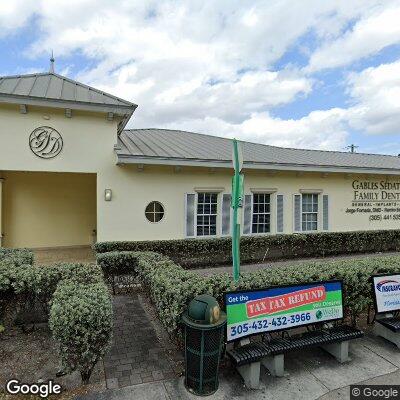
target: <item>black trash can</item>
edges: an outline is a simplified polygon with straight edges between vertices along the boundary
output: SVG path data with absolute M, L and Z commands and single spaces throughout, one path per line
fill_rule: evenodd
M 220 357 L 223 346 L 224 338 L 224 331 L 226 323 L 226 314 L 221 311 L 216 299 L 209 295 L 198 295 L 190 303 L 188 309 L 182 316 L 184 330 L 185 348 L 185 385 L 188 390 L 194 394 L 204 396 L 213 394 L 218 388 L 218 374 Z

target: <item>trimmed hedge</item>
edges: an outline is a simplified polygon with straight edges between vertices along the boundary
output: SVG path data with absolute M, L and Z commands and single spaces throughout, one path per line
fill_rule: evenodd
M 4 248 L 0 248 L 0 262 L 7 259 L 7 260 L 11 260 L 17 265 L 22 265 L 24 264 L 33 265 L 34 261 L 34 255 L 32 250 L 24 248 L 14 249 Z
M 8 327 L 14 324 L 15 321 L 22 308 L 33 302 L 28 300 L 30 296 L 21 293 L 21 286 L 25 286 L 23 276 L 27 270 L 31 269 L 33 266 L 24 264 L 19 265 L 14 258 L 3 258 L 0 262 L 0 326 Z
M 64 280 L 71 280 L 78 283 L 94 283 L 103 281 L 103 275 L 101 269 L 96 264 L 70 263 L 59 263 L 45 266 L 24 264 L 18 265 L 13 257 L 0 261 L 0 298 L 10 294 L 21 297 L 26 301 L 38 301 L 44 305 L 48 303 L 52 297 L 59 283 Z
M 105 276 L 113 276 L 127 273 L 126 274 L 135 272 L 134 266 L 136 263 L 136 255 L 129 251 L 112 251 L 114 252 L 100 253 L 96 255 L 97 263 L 102 269 Z
M 206 293 L 216 297 L 222 307 L 224 292 L 231 290 L 242 290 L 262 288 L 279 285 L 303 283 L 323 280 L 342 279 L 344 283 L 344 303 L 346 315 L 351 318 L 353 324 L 357 324 L 357 318 L 373 303 L 370 276 L 375 273 L 400 273 L 400 256 L 369 258 L 361 260 L 341 260 L 330 262 L 317 262 L 297 264 L 292 266 L 284 266 L 277 268 L 270 268 L 242 274 L 238 283 L 234 284 L 230 275 L 225 273 L 209 276 L 200 276 L 177 265 L 167 257 L 152 252 L 132 252 L 129 257 L 132 261 L 131 269 L 138 276 L 154 305 L 161 322 L 172 337 L 179 337 L 179 323 L 181 315 L 189 303 L 196 295 Z
M 72 263 L 62 263 L 46 266 L 24 264 L 26 252 L 22 250 L 20 259 L 16 252 L 9 253 L 0 260 L 0 319 L 6 327 L 11 326 L 22 309 L 27 309 L 31 312 L 34 305 L 40 304 L 50 316 L 50 325 L 55 339 L 59 341 L 59 350 L 61 359 L 66 372 L 76 369 L 80 371 L 83 382 L 87 383 L 96 362 L 104 356 L 110 342 L 112 327 L 112 303 L 107 287 L 104 282 L 102 270 L 99 266 L 92 264 Z
M 166 257 L 155 253 L 136 253 L 137 259 L 137 276 L 143 285 L 155 307 L 160 320 L 170 335 L 176 337 L 178 333 L 178 326 L 181 314 L 185 310 L 187 305 L 197 294 L 208 293 L 212 293 L 206 283 L 207 279 L 199 276 L 190 271 L 185 270 Z
M 18 286 L 18 283 L 20 279 L 20 275 L 25 268 L 30 268 L 33 266 L 29 265 L 23 264 L 19 266 L 11 259 L 7 259 L 3 258 L 0 262 L 0 298 L 3 297 L 12 292 L 14 292 L 14 287 Z
M 110 345 L 113 325 L 112 314 L 112 304 L 110 295 L 104 283 L 84 284 L 67 280 L 58 285 L 53 297 L 50 315 L 49 325 L 54 337 L 58 341 L 62 363 L 65 372 L 79 371 L 84 384 L 88 383 L 94 367 L 101 358 L 103 358 Z
M 35 294 L 39 301 L 44 302 L 49 302 L 57 288 L 59 283 L 65 281 L 71 281 L 77 284 L 90 284 L 103 282 L 103 274 L 100 267 L 94 264 L 74 263 L 59 263 L 47 266 L 33 266 L 31 271 L 27 270 L 23 275 L 24 281 L 27 285 L 26 287 L 27 291 Z
M 264 260 L 269 260 L 300 257 L 321 257 L 339 254 L 396 251 L 400 251 L 400 230 L 379 230 L 375 231 L 337 232 L 301 234 L 291 234 L 256 236 L 243 236 L 240 243 L 241 259 L 243 263 L 255 263 Z M 187 268 L 209 267 L 224 264 L 230 264 L 232 260 L 231 253 L 231 238 L 214 238 L 212 239 L 194 239 L 172 240 L 125 242 L 99 242 L 94 245 L 94 249 L 98 253 L 121 251 L 157 252 L 167 256 L 177 263 Z
M 116 252 L 100 253 L 96 254 L 97 263 L 101 268 L 103 272 L 104 276 L 106 280 L 111 286 L 114 295 L 116 294 L 116 290 L 115 277 L 119 275 L 128 275 L 132 276 L 136 279 L 136 275 L 134 267 L 136 264 L 136 258 L 132 252 L 126 251 L 119 252 L 115 251 Z

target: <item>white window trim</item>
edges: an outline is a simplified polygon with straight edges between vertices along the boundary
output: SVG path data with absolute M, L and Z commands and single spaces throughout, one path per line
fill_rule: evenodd
M 313 233 L 320 232 L 321 230 L 321 222 L 322 224 L 321 217 L 321 197 L 322 190 L 319 194 L 319 192 L 301 191 L 303 192 L 300 192 L 301 197 L 300 200 L 300 226 L 301 228 L 300 233 Z M 318 211 L 315 213 L 307 213 L 310 214 L 317 214 L 317 229 L 315 230 L 303 230 L 303 198 L 302 194 L 313 194 L 317 195 L 317 199 Z
M 224 187 L 197 187 L 193 189 L 196 194 L 199 193 L 214 193 L 218 194 L 226 191 Z
M 252 194 L 272 194 L 277 192 L 279 190 L 276 188 L 250 188 L 250 192 L 252 192 Z
M 299 193 L 302 194 L 318 194 L 318 195 L 323 193 L 323 189 L 299 189 Z
M 193 236 L 200 239 L 203 238 L 213 238 L 220 237 L 219 231 L 220 233 L 221 227 L 219 221 L 219 214 L 221 214 L 221 219 L 222 217 L 222 211 L 221 213 L 219 202 L 220 204 L 220 193 L 219 191 L 215 191 L 215 189 L 211 191 L 199 191 L 195 189 L 195 194 L 196 194 L 195 198 L 194 227 L 194 232 L 195 236 Z M 200 193 L 204 193 L 217 194 L 217 200 L 216 205 L 217 203 L 216 222 L 216 234 L 214 235 L 198 235 L 197 232 L 197 220 L 198 212 L 197 214 L 198 206 L 198 194 Z
M 273 192 L 255 192 L 251 189 L 252 193 L 251 194 L 251 227 L 250 231 L 251 230 L 250 234 L 246 234 L 245 236 L 262 236 L 271 235 L 274 233 L 273 230 L 273 214 L 277 214 L 275 212 L 275 206 L 276 200 L 274 195 L 273 197 Z M 253 226 L 253 211 L 254 199 L 253 195 L 255 194 L 270 194 L 270 213 L 269 211 L 270 219 L 270 231 L 268 232 L 264 232 L 254 233 L 252 232 Z

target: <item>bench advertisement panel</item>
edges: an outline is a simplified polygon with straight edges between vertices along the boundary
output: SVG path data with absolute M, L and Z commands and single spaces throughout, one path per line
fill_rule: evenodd
M 375 298 L 375 303 L 377 313 L 396 311 L 400 310 L 400 274 L 395 275 L 385 275 L 373 276 L 373 283 Z
M 342 281 L 329 281 L 290 286 L 274 287 L 262 290 L 229 292 L 225 294 L 225 303 L 227 315 L 227 340 L 231 341 L 248 336 L 265 332 L 270 332 L 287 329 L 310 324 L 335 320 L 343 318 Z

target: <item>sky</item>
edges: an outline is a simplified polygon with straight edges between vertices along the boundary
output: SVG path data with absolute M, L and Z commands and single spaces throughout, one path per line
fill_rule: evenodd
M 286 147 L 347 151 L 347 145 L 356 144 L 358 152 L 392 154 L 400 154 L 400 0 L 267 0 L 261 1 L 219 0 L 215 1 L 87 0 L 9 0 L 0 6 L 0 76 L 49 71 L 49 55 L 54 51 L 56 72 L 133 102 L 139 105 L 130 122 L 128 128 L 158 128 L 179 129 Z

